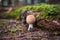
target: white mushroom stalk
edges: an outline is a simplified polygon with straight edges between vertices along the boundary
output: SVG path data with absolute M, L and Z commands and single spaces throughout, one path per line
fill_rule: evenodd
M 33 24 L 29 24 L 28 31 L 33 28 Z
M 28 27 L 28 31 L 33 28 L 33 23 L 35 22 L 35 18 L 34 15 L 28 15 L 26 19 L 26 22 L 30 25 Z

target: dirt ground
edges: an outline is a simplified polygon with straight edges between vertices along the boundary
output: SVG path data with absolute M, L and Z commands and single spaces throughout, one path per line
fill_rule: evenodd
M 59 35 L 55 35 L 55 34 L 48 32 L 50 31 L 43 30 L 39 28 L 35 27 L 33 28 L 34 30 L 27 31 L 27 27 L 25 25 L 21 25 L 20 21 L 13 20 L 7 19 L 9 20 L 5 19 L 0 19 L 0 40 L 60 40 L 60 36 Z M 17 29 L 17 31 L 12 31 L 14 28 L 14 30 Z M 56 34 L 57 34 L 57 33 L 56 32 Z

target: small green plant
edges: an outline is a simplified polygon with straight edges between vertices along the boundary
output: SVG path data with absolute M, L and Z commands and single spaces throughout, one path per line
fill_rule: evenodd
M 12 33 L 16 33 L 18 29 L 15 28 L 11 30 Z

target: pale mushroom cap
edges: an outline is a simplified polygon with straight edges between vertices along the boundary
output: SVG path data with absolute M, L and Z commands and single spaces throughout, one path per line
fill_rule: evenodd
M 26 21 L 29 25 L 30 24 L 35 22 L 35 18 L 34 15 L 28 15 L 26 19 Z

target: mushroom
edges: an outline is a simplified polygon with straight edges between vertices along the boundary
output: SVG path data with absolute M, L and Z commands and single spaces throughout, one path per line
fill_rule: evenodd
M 26 22 L 30 25 L 28 27 L 28 31 L 33 28 L 33 23 L 35 22 L 35 18 L 34 15 L 28 15 L 26 19 Z

